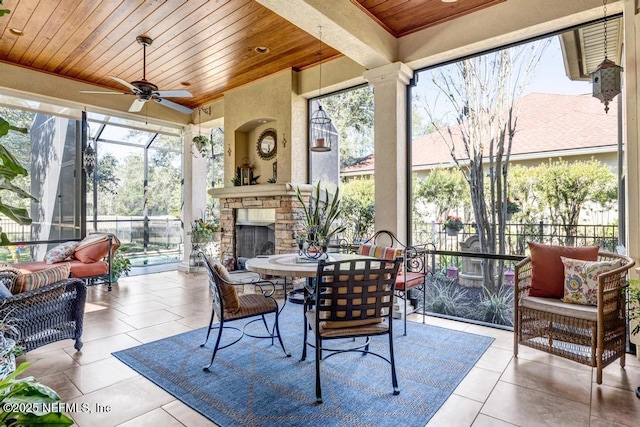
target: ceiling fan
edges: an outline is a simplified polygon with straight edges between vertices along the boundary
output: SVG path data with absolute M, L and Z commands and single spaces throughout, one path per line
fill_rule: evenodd
M 108 76 L 117 82 L 130 89 L 131 92 L 82 91 L 82 93 L 116 94 L 135 95 L 136 97 L 128 111 L 131 112 L 137 112 L 141 111 L 146 102 L 150 100 L 185 114 L 191 114 L 194 110 L 164 98 L 181 97 L 188 98 L 193 96 L 188 90 L 159 90 L 156 85 L 146 80 L 146 47 L 152 44 L 153 40 L 149 37 L 145 36 L 137 36 L 136 41 L 143 46 L 143 78 L 140 80 L 128 82 L 118 77 Z

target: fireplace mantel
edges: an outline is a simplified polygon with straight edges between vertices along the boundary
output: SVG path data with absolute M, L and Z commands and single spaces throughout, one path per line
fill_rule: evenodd
M 264 184 L 218 188 L 209 189 L 208 192 L 215 198 L 223 199 L 232 198 L 261 197 L 286 196 L 296 197 L 296 188 L 300 188 L 302 194 L 306 195 L 310 194 L 314 186 L 309 184 L 279 183 L 277 184 Z
M 275 209 L 275 222 L 274 226 L 275 246 L 274 250 L 276 254 L 291 253 L 297 249 L 296 237 L 304 228 L 304 211 L 298 200 L 296 189 L 299 188 L 303 198 L 308 198 L 315 187 L 309 184 L 281 183 L 274 184 L 262 184 L 208 189 L 209 193 L 220 201 L 221 251 L 221 260 L 232 258 L 230 262 L 237 263 L 237 238 L 236 233 L 237 210 L 242 209 Z

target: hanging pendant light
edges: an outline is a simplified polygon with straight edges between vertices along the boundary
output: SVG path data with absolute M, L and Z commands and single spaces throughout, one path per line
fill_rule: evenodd
M 311 144 L 310 151 L 319 152 L 326 152 L 331 151 L 332 145 L 336 142 L 337 134 L 331 120 L 318 100 L 317 102 L 318 108 L 312 115 L 310 122 L 310 134 Z M 318 52 L 319 60 L 319 98 L 321 94 L 322 82 L 322 26 L 319 26 L 319 32 L 320 48 Z
M 607 58 L 607 0 L 603 0 L 604 12 L 604 60 L 591 74 L 592 78 L 593 96 L 599 99 L 605 106 L 605 114 L 609 111 L 609 103 L 616 96 L 621 93 L 621 73 L 624 69 Z

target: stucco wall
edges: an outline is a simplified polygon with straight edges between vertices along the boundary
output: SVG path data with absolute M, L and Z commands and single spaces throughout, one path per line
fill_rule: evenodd
M 243 159 L 247 159 L 252 166 L 254 175 L 260 175 L 259 184 L 265 184 L 272 175 L 273 162 L 278 161 L 278 182 L 304 182 L 306 178 L 306 151 L 298 148 L 306 146 L 306 102 L 296 94 L 297 80 L 296 71 L 285 71 L 228 93 L 224 96 L 225 123 L 225 176 L 224 183 L 225 187 L 232 186 L 231 180 L 235 174 L 235 168 L 242 165 Z M 274 128 L 277 133 L 277 156 L 270 160 L 263 160 L 258 156 L 256 145 L 261 132 L 268 128 Z M 295 156 L 296 162 L 291 160 Z

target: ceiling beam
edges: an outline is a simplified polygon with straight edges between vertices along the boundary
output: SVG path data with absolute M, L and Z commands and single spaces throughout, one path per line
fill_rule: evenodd
M 381 27 L 373 20 L 352 3 L 347 1 L 340 2 L 321 0 L 289 0 L 285 2 L 281 0 L 255 0 L 260 4 L 277 14 L 308 33 L 318 38 L 320 24 L 323 28 L 322 33 L 322 41 L 367 69 L 371 69 L 390 64 L 397 60 L 397 41 L 395 37 Z

